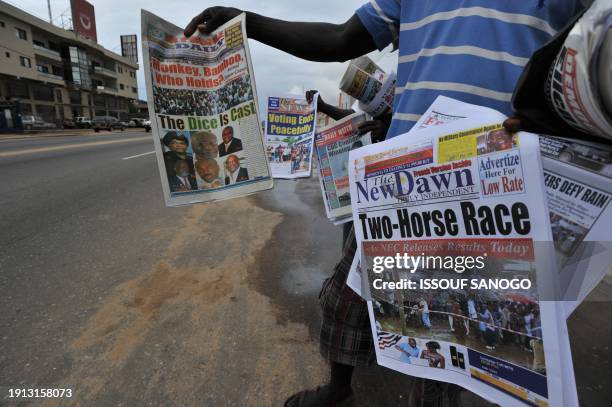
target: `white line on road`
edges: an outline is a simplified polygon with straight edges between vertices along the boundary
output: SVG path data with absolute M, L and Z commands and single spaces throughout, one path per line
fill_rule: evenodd
M 122 160 L 127 160 L 144 156 L 152 154 L 156 153 L 154 152 L 156 151 L 152 151 L 148 152 L 132 156 L 127 157 L 123 157 Z
M 99 146 L 140 141 L 147 140 L 151 140 L 150 136 L 145 137 L 138 137 L 114 140 L 93 142 L 70 144 L 46 147 L 37 148 L 33 148 L 21 150 L 4 152 L 0 152 L 0 158 L 5 157 L 19 156 L 20 155 L 55 151 L 78 148 Z

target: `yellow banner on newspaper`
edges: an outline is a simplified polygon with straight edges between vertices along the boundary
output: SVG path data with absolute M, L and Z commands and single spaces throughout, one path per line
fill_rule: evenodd
M 494 151 L 506 149 L 489 145 L 496 143 L 497 138 L 501 138 L 504 134 L 509 137 L 511 146 L 516 147 L 516 137 L 505 132 L 501 124 L 493 124 L 495 125 L 485 126 L 447 135 L 438 139 L 437 153 L 438 155 L 438 163 L 445 163 L 474 157 Z

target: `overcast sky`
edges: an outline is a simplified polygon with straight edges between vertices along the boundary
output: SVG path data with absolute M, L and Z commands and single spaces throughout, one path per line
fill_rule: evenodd
M 208 6 L 217 5 L 231 6 L 268 16 L 293 21 L 310 21 L 345 22 L 365 0 L 344 0 L 340 1 L 320 0 L 299 1 L 295 0 L 237 0 L 231 1 L 155 0 L 88 0 L 95 6 L 98 42 L 105 47 L 120 54 L 120 34 L 138 34 L 140 42 L 140 9 L 144 8 L 179 26 L 183 27 L 197 14 Z M 336 103 L 338 96 L 338 86 L 340 79 L 346 68 L 346 64 L 334 63 L 317 63 L 304 61 L 272 48 L 251 40 L 250 45 L 260 106 L 267 95 L 271 93 L 300 92 L 304 89 L 318 89 L 326 101 Z M 47 0 L 7 0 L 25 11 L 48 20 Z M 51 0 L 52 15 L 56 24 L 60 25 L 60 14 L 70 15 L 70 0 Z M 146 98 L 143 68 L 138 71 L 139 97 Z M 382 57 L 381 53 L 377 52 L 370 55 L 376 60 Z M 141 45 L 139 44 L 140 61 L 142 61 Z

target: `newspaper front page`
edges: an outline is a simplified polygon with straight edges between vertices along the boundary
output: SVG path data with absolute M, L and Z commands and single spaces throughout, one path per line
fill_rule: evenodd
M 367 120 L 364 114 L 355 113 L 316 131 L 315 142 L 319 171 L 319 178 L 327 216 L 330 220 L 341 223 L 350 221 L 352 216 L 351 207 L 351 198 L 349 189 L 348 166 L 348 158 L 350 150 L 364 146 L 371 143 L 370 132 L 363 135 L 358 135 L 358 126 Z
M 456 383 L 500 405 L 577 405 L 577 401 L 565 317 L 558 302 L 551 301 L 559 292 L 554 253 L 543 179 L 526 175 L 542 173 L 537 136 L 528 134 L 507 134 L 498 123 L 484 127 L 477 121 L 463 119 L 459 122 L 427 128 L 377 144 L 350 151 L 350 182 L 355 230 L 361 253 L 362 294 L 368 301 L 378 363 L 410 375 Z
M 316 123 L 317 102 L 318 96 L 314 95 L 312 103 L 308 103 L 304 95 L 288 95 L 272 96 L 268 97 L 265 131 L 266 150 L 273 177 L 290 179 L 292 178 L 307 177 L 311 176 L 313 145 Z
M 612 206 L 610 202 L 612 195 L 612 147 L 605 144 L 541 135 L 539 139 L 544 171 L 544 177 L 551 224 L 559 266 L 560 283 L 567 315 L 568 317 L 605 276 L 609 272 L 612 265 L 612 237 L 609 226 L 612 222 Z M 491 122 L 504 120 L 505 116 L 495 110 L 462 102 L 440 95 L 413 128 L 422 128 L 466 118 L 479 119 Z
M 244 15 L 238 16 L 220 27 L 209 36 L 201 36 L 198 32 L 188 39 L 182 34 L 184 30 L 144 10 L 142 14 L 142 35 L 145 75 L 153 136 L 166 205 L 172 206 L 219 200 L 243 196 L 274 187 L 265 150 L 259 120 L 256 91 L 246 32 Z

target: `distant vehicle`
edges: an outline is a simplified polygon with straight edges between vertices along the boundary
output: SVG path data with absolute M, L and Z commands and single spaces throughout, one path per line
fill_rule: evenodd
M 126 126 L 116 118 L 111 116 L 95 116 L 92 121 L 92 127 L 97 133 L 101 130 L 106 130 L 111 131 L 114 129 L 119 129 L 124 132 Z
M 44 129 L 55 129 L 57 126 L 53 123 L 49 123 L 44 121 L 40 116 L 32 115 L 22 115 L 22 123 L 25 130 Z
M 149 119 L 143 121 L 143 126 L 146 132 L 152 131 L 151 130 L 151 120 L 147 120 Z
M 131 120 L 130 120 L 126 123 L 127 127 L 132 128 L 139 127 L 134 119 L 133 119 Z
M 134 127 L 144 127 L 144 124 L 143 124 L 146 120 L 147 119 L 139 118 L 133 118 L 132 121 L 134 121 L 135 125 Z
M 76 126 L 74 122 L 72 120 L 68 119 L 64 119 L 62 122 L 62 127 L 65 129 L 74 129 Z
M 91 119 L 86 117 L 76 117 L 74 120 L 75 125 L 80 128 L 91 128 Z

